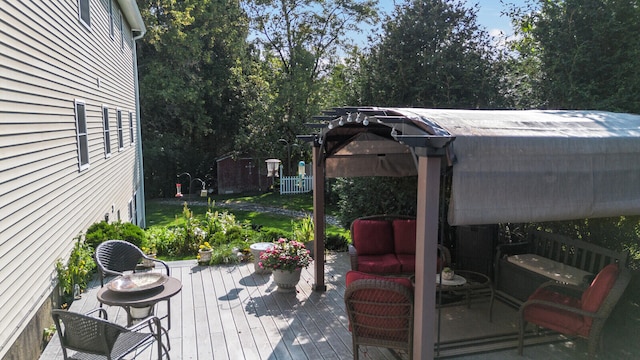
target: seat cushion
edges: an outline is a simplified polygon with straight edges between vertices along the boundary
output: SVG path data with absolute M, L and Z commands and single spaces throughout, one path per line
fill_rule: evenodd
M 396 256 L 394 254 L 374 255 L 362 255 L 358 254 L 358 270 L 363 272 L 385 274 L 398 273 L 402 272 L 402 267 Z
M 565 334 L 570 334 L 586 336 L 588 335 L 589 330 L 584 321 L 584 317 L 578 314 L 548 306 L 536 304 L 525 306 L 523 315 L 524 320 Z M 538 288 L 529 298 L 529 300 L 540 300 L 568 306 L 579 309 L 581 305 L 579 299 L 543 288 Z
M 386 220 L 378 220 L 358 219 L 353 222 L 352 229 L 352 238 L 353 244 L 359 255 L 377 255 L 390 254 L 394 253 L 393 231 L 391 222 Z
M 396 256 L 401 266 L 401 272 L 404 273 L 414 273 L 415 271 L 415 255 L 403 254 L 397 254 Z
M 347 272 L 345 282 L 347 287 L 351 283 L 356 280 L 367 279 L 380 279 L 395 282 L 408 288 L 409 289 L 413 289 L 413 286 L 409 278 L 403 277 L 398 277 L 382 276 L 374 274 L 364 272 L 360 271 L 351 270 Z
M 393 232 L 394 246 L 396 254 L 408 254 L 415 255 L 416 251 L 416 219 L 396 219 L 392 221 Z
M 584 292 L 581 299 L 582 309 L 591 312 L 597 312 L 600 308 L 615 282 L 618 276 L 619 269 L 617 264 L 609 264 L 602 269 L 593 280 L 591 284 Z M 591 317 L 586 319 L 587 326 L 591 326 L 592 321 Z

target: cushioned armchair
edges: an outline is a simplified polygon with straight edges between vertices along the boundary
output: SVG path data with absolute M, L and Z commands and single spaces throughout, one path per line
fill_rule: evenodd
M 163 261 L 146 256 L 142 250 L 133 244 L 126 241 L 118 240 L 108 240 L 101 243 L 96 247 L 95 258 L 102 287 L 104 284 L 104 278 L 108 276 L 117 276 L 122 275 L 124 271 L 135 271 L 139 262 L 143 259 L 150 260 L 162 264 L 168 276 L 170 275 L 168 265 Z
M 609 264 L 599 272 L 589 287 L 585 289 L 575 286 L 558 283 L 554 281 L 547 282 L 539 287 L 520 308 L 520 327 L 518 351 L 522 355 L 524 334 L 528 322 L 565 334 L 577 336 L 588 339 L 588 349 L 590 358 L 594 356 L 598 346 L 601 342 L 602 330 L 607 319 L 630 281 L 630 272 L 625 268 L 620 269 L 617 264 Z
M 408 278 L 400 278 L 384 277 L 350 270 L 346 275 L 345 305 L 349 320 L 349 328 L 352 333 L 353 355 L 355 360 L 359 360 L 359 345 L 391 348 L 406 351 L 412 360 L 413 340 L 413 326 L 414 298 L 412 284 Z
M 160 324 L 160 320 L 155 317 L 148 317 L 132 327 L 124 327 L 107 321 L 107 315 L 105 309 L 96 309 L 86 314 L 81 314 L 63 310 L 53 309 L 52 313 L 63 352 L 64 359 L 121 359 L 134 351 L 150 346 L 155 342 L 157 343 L 157 357 L 161 360 L 164 353 L 169 359 L 168 348 L 168 336 L 166 346 L 162 341 L 162 334 L 166 334 Z M 99 317 L 91 316 L 97 312 Z

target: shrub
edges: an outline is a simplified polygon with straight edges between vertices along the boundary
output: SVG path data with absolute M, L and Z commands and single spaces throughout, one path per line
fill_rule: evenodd
M 342 235 L 336 234 L 330 234 L 326 236 L 325 244 L 325 248 L 329 250 L 338 251 L 342 252 L 347 250 L 348 246 L 348 239 Z
M 141 248 L 145 239 L 145 232 L 135 224 L 127 222 L 121 222 L 109 223 L 105 221 L 101 221 L 91 225 L 87 230 L 85 238 L 88 245 L 94 248 L 99 244 L 107 240 L 114 239 L 125 240 Z
M 69 298 L 73 295 L 75 285 L 78 285 L 80 291 L 86 289 L 89 280 L 91 279 L 92 273 L 96 266 L 92 256 L 92 250 L 90 246 L 78 236 L 74 245 L 74 247 L 66 264 L 60 258 L 56 262 L 56 269 L 59 286 L 64 298 Z
M 365 177 L 336 179 L 332 190 L 338 198 L 338 206 L 339 210 L 338 219 L 347 229 L 353 220 L 359 217 L 370 215 L 383 214 L 410 215 L 415 217 L 417 202 L 417 176 L 409 177 Z

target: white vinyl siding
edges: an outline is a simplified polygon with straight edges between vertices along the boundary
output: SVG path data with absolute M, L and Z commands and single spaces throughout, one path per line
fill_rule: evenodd
M 56 284 L 55 263 L 57 259 L 68 259 L 75 237 L 108 213 L 114 220 L 118 211 L 127 212 L 131 195 L 142 188 L 140 151 L 125 151 L 105 160 L 103 105 L 109 106 L 111 126 L 117 108 L 136 111 L 134 54 L 131 27 L 124 16 L 125 47 L 110 38 L 107 0 L 90 0 L 90 31 L 79 19 L 79 4 L 89 2 L 81 0 L 0 0 L 0 93 L 0 210 L 0 320 L 0 359 L 4 359 L 13 344 L 28 326 L 37 311 L 48 299 Z M 90 169 L 78 172 L 80 135 L 87 142 L 82 160 L 90 162 Z M 83 109 L 85 128 L 80 130 L 76 124 L 76 104 Z M 120 11 L 118 1 L 113 1 L 114 11 Z
M 105 158 L 106 158 L 110 157 L 111 153 L 110 132 L 109 115 L 109 111 L 108 107 L 104 106 L 103 107 L 103 124 L 105 151 Z
M 124 138 L 123 127 L 122 114 L 122 110 L 118 108 L 117 113 L 117 123 L 118 139 L 119 151 L 122 151 L 124 148 Z

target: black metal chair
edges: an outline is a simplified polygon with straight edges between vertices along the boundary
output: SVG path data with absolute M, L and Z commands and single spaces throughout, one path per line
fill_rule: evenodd
M 162 341 L 162 333 L 167 333 L 161 328 L 160 319 L 154 316 L 149 317 L 130 327 L 124 327 L 107 321 L 107 312 L 103 309 L 99 308 L 83 314 L 57 309 L 52 310 L 52 314 L 63 351 L 64 359 L 103 359 L 114 360 L 121 359 L 136 350 L 143 350 L 157 342 L 157 348 L 158 360 L 162 359 L 164 354 L 169 360 L 169 339 L 166 335 L 166 346 Z M 97 312 L 99 317 L 90 316 Z
M 164 261 L 149 257 L 139 248 L 133 244 L 122 240 L 108 240 L 96 246 L 95 258 L 102 287 L 104 284 L 104 278 L 108 276 L 118 276 L 122 275 L 124 271 L 136 271 L 138 265 L 143 258 L 163 265 L 168 276 L 170 275 L 169 267 Z

